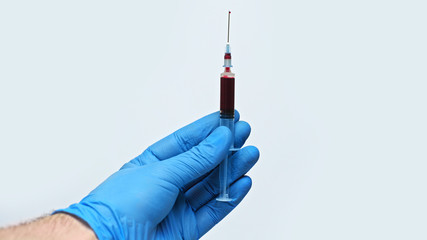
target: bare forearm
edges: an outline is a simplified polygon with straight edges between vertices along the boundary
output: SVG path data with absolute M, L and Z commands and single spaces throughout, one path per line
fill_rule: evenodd
M 0 229 L 0 239 L 4 240 L 27 239 L 32 239 L 36 240 L 40 239 L 49 240 L 58 239 L 65 240 L 70 239 L 93 240 L 97 239 L 90 227 L 72 216 L 65 214 L 60 213 L 41 218 L 31 222 L 11 227 Z

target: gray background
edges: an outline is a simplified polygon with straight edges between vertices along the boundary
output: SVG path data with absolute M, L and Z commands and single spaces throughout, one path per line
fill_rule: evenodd
M 425 1 L 382 1 L 378 0 L 340 1 L 104 1 L 0 1 L 0 225 L 6 225 L 33 218 L 78 201 L 107 177 L 154 142 L 193 120 L 218 109 L 219 83 L 225 39 L 227 10 L 232 10 L 231 36 L 234 70 L 237 75 L 236 105 L 243 119 L 251 123 L 253 131 L 248 143 L 259 147 L 261 154 L 260 162 L 249 174 L 254 181 L 252 190 L 238 208 L 206 235 L 205 239 L 427 239 L 426 149 L 427 137 L 426 91 L 427 37 L 426 33 L 427 7 Z

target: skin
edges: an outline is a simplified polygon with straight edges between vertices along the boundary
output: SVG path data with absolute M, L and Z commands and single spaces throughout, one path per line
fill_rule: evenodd
M 28 239 L 37 240 L 51 240 L 55 239 L 68 240 L 76 239 L 87 240 L 96 240 L 97 238 L 92 229 L 83 222 L 72 216 L 71 215 L 59 213 L 54 215 L 42 217 L 30 222 L 16 226 L 0 229 L 0 239 L 5 240 L 24 240 Z

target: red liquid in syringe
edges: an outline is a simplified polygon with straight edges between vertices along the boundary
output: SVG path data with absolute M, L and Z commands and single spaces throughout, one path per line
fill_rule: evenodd
M 220 114 L 221 118 L 233 118 L 234 116 L 234 103 L 235 83 L 235 79 L 236 78 L 232 77 L 223 76 L 222 78 L 221 76 L 220 93 Z

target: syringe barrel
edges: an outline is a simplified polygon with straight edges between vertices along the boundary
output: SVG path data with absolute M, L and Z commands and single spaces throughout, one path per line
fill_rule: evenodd
M 232 139 L 230 149 L 233 149 L 234 147 L 234 117 L 232 118 L 226 118 L 220 117 L 220 126 L 225 126 L 230 129 L 230 130 L 232 134 Z
M 219 166 L 219 179 L 220 191 L 217 200 L 223 202 L 228 202 L 232 200 L 229 196 L 230 167 L 230 161 L 232 154 L 231 149 L 234 149 L 234 104 L 235 82 L 234 73 L 231 72 L 229 67 L 221 74 L 221 78 L 220 107 L 220 126 L 225 126 L 229 128 L 232 134 L 232 139 L 229 152 Z
M 219 196 L 216 201 L 227 202 L 233 200 L 229 197 L 230 165 L 230 160 L 232 155 L 232 151 L 229 151 L 224 160 L 220 163 L 219 168 L 219 181 L 220 189 Z M 234 149 L 234 117 L 232 118 L 220 118 L 220 126 L 225 126 L 229 128 L 232 134 L 232 139 L 230 147 L 230 149 Z

